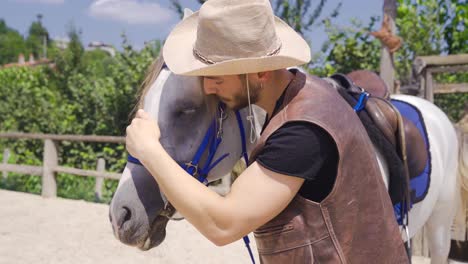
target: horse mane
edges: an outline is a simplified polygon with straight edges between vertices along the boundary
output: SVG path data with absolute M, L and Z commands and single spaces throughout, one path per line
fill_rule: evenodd
M 160 55 L 154 60 L 150 66 L 147 71 L 144 79 L 138 90 L 137 95 L 137 102 L 134 107 L 130 113 L 129 118 L 132 119 L 135 115 L 138 109 L 139 109 L 143 108 L 144 102 L 144 98 L 148 92 L 152 85 L 156 80 L 160 73 L 162 69 L 164 64 L 164 60 L 161 52 Z

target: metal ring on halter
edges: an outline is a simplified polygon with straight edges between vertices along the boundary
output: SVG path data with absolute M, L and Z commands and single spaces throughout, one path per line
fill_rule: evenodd
M 198 176 L 198 165 L 194 165 L 192 162 L 192 161 L 189 162 L 184 164 L 188 167 L 186 167 L 187 170 L 192 167 L 193 167 L 195 171 L 194 171 L 193 175 L 194 177 Z
M 164 207 L 164 208 L 160 213 L 160 215 L 164 216 L 170 220 L 179 221 L 184 219 L 184 217 L 177 218 L 175 217 L 171 217 L 178 211 L 168 202 L 167 202 Z

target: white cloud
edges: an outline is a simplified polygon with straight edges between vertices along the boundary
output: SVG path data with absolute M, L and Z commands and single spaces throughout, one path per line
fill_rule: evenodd
M 17 2 L 30 3 L 35 3 L 52 4 L 62 4 L 66 1 L 64 0 L 16 0 Z
M 160 24 L 169 20 L 173 15 L 172 11 L 163 7 L 156 3 L 143 0 L 96 0 L 91 5 L 88 11 L 91 16 L 98 18 L 105 18 L 125 22 L 131 24 Z

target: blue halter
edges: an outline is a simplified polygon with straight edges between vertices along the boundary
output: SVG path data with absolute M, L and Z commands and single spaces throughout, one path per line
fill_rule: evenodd
M 210 171 L 215 167 L 224 159 L 229 156 L 229 152 L 224 154 L 213 162 L 214 157 L 217 151 L 218 147 L 222 141 L 222 121 L 226 118 L 225 111 L 226 106 L 222 103 L 218 103 L 218 117 L 212 121 L 202 141 L 193 158 L 190 162 L 180 165 L 184 170 L 191 175 L 196 178 L 202 183 L 206 185 L 208 184 L 207 178 Z M 241 156 L 248 166 L 249 162 L 246 147 L 246 140 L 244 126 L 239 111 L 235 111 L 237 121 L 240 133 L 242 150 Z M 243 239 L 253 264 L 255 264 L 255 260 L 250 245 L 250 241 L 247 234 Z M 140 161 L 129 154 L 128 155 L 127 161 L 135 164 L 142 165 Z M 208 156 L 204 166 L 202 168 L 199 164 L 201 158 L 208 149 Z
M 218 147 L 222 141 L 222 121 L 226 118 L 225 113 L 225 105 L 220 103 L 218 106 L 219 114 L 218 120 L 213 120 L 204 137 L 198 149 L 193 158 L 190 162 L 181 165 L 184 170 L 191 175 L 197 178 L 201 182 L 205 184 L 208 183 L 206 179 L 209 172 L 225 158 L 230 155 L 227 153 L 223 155 L 215 161 L 213 163 L 213 159 L 217 151 Z M 201 158 L 208 148 L 208 156 L 204 167 L 201 168 L 199 164 Z M 216 121 L 220 122 L 218 125 Z

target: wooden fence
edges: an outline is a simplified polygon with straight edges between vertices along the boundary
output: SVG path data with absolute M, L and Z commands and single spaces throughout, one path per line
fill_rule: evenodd
M 423 92 L 423 97 L 432 102 L 433 102 L 435 93 L 447 93 L 468 92 L 468 83 L 440 84 L 435 82 L 433 76 L 435 74 L 462 72 L 468 72 L 468 54 L 456 54 L 458 55 L 436 56 L 422 56 L 415 59 L 413 63 L 413 69 L 416 74 L 420 84 L 420 88 L 418 92 Z
M 5 148 L 3 155 L 3 163 L 0 164 L 0 169 L 3 173 L 3 177 L 6 177 L 7 173 L 10 172 L 33 175 L 42 177 L 42 196 L 47 197 L 56 197 L 57 193 L 56 173 L 65 173 L 88 177 L 96 177 L 95 194 L 97 199 L 101 201 L 103 182 L 104 179 L 111 179 L 120 180 L 120 173 L 105 172 L 105 161 L 102 157 L 97 160 L 97 165 L 96 170 L 85 170 L 76 168 L 61 166 L 58 162 L 58 146 L 61 141 L 89 142 L 110 143 L 115 143 L 120 144 L 125 143 L 125 137 L 107 136 L 81 135 L 65 135 L 43 134 L 11 133 L 0 133 L 0 139 L 38 139 L 44 141 L 43 158 L 42 166 L 37 166 L 14 164 L 8 164 L 8 160 L 11 152 Z

